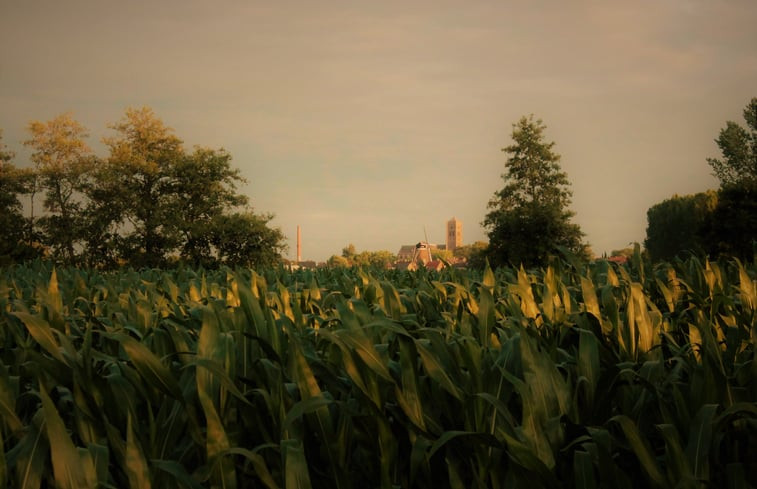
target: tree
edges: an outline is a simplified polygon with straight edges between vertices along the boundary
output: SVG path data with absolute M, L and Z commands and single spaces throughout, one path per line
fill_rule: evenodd
M 138 267 L 157 267 L 176 260 L 191 264 L 210 267 L 222 264 L 233 266 L 263 266 L 279 261 L 285 248 L 283 235 L 279 229 L 268 227 L 273 215 L 256 215 L 249 206 L 247 197 L 236 192 L 237 184 L 244 183 L 239 171 L 231 166 L 231 156 L 226 151 L 197 147 L 190 153 L 185 151 L 179 138 L 148 107 L 140 109 L 128 109 L 123 119 L 110 127 L 118 133 L 115 137 L 105 139 L 111 154 L 94 175 L 93 183 L 87 190 L 92 203 L 87 210 L 87 247 L 89 256 L 103 266 L 126 264 Z
M 726 185 L 719 190 L 716 204 L 709 215 L 702 232 L 703 247 L 711 256 L 724 255 L 740 258 L 745 261 L 752 261 L 757 259 L 757 180 L 746 180 L 736 184 Z
M 351 265 L 349 260 L 343 256 L 337 255 L 332 255 L 326 262 L 328 267 L 333 268 L 343 268 L 350 267 Z
M 22 205 L 18 197 L 20 193 L 25 193 L 25 173 L 17 169 L 11 162 L 15 155 L 10 151 L 2 141 L 2 132 L 0 129 L 0 265 L 7 264 L 30 257 L 35 253 L 28 241 L 26 231 L 28 227 L 22 213 Z
M 286 251 L 285 237 L 279 228 L 273 228 L 269 226 L 273 214 L 259 215 L 249 211 L 218 215 L 213 221 L 210 233 L 212 246 L 217 250 L 217 257 L 220 264 L 231 266 L 261 267 L 270 266 L 280 262 L 282 254 Z
M 726 121 L 726 127 L 721 130 L 717 139 L 715 140 L 722 153 L 723 159 L 711 158 L 706 159 L 714 171 L 715 176 L 720 180 L 722 186 L 732 185 L 746 181 L 757 182 L 757 98 L 753 98 L 744 110 L 743 115 L 747 125 L 747 129 L 732 121 Z
M 363 251 L 356 255 L 353 255 L 352 261 L 352 265 L 382 268 L 388 268 L 396 259 L 396 255 L 386 250 L 381 250 L 379 251 Z
M 442 260 L 448 262 L 451 260 L 454 255 L 452 250 L 433 248 L 431 251 L 432 258 L 435 260 Z
M 714 255 L 726 254 L 750 260 L 755 258 L 755 252 L 757 245 L 757 98 L 752 98 L 742 113 L 748 127 L 745 128 L 732 121 L 728 121 L 716 140 L 722 154 L 722 159 L 707 158 L 721 184 L 718 194 L 717 204 L 712 212 L 704 234 L 704 246 L 707 252 Z
M 644 246 L 653 261 L 670 260 L 684 252 L 699 252 L 704 251 L 705 247 L 703 236 L 710 223 L 712 213 L 718 202 L 718 193 L 711 190 L 704 193 L 682 196 L 675 195 L 671 198 L 653 206 L 647 211 L 647 218 L 648 222 Z
M 342 254 L 341 256 L 345 258 L 351 262 L 354 258 L 357 253 L 356 248 L 354 244 L 350 243 L 342 249 Z
M 45 243 L 49 245 L 54 256 L 70 264 L 74 263 L 76 258 L 76 247 L 82 237 L 82 197 L 86 179 L 93 165 L 92 151 L 83 140 L 88 136 L 86 128 L 72 118 L 71 113 L 64 113 L 47 122 L 33 121 L 27 126 L 31 137 L 23 143 L 32 149 L 31 159 L 34 164 L 38 179 L 39 189 L 44 192 L 44 207 L 46 214 L 38 220 L 42 229 Z
M 217 221 L 231 210 L 240 208 L 248 204 L 247 197 L 236 193 L 236 184 L 244 182 L 238 170 L 231 167 L 231 156 L 226 151 L 196 147 L 193 153 L 175 162 L 171 169 L 172 190 L 173 198 L 168 201 L 173 208 L 169 214 L 173 216 L 166 229 L 174 228 L 170 234 L 175 235 L 178 241 L 179 253 L 182 260 L 197 265 L 208 265 L 215 261 L 213 243 L 219 228 Z
M 89 209 L 91 234 L 89 245 L 96 253 L 98 244 L 107 240 L 111 246 L 118 247 L 118 255 L 132 265 L 154 267 L 164 264 L 168 253 L 177 246 L 179 239 L 173 224 L 175 207 L 172 202 L 172 195 L 175 185 L 172 177 L 176 174 L 175 166 L 185 158 L 181 140 L 154 113 L 150 108 L 144 107 L 140 109 L 128 109 L 121 121 L 108 127 L 118 132 L 116 136 L 103 139 L 111 153 L 96 174 L 97 183 L 89 192 L 94 205 Z
M 512 138 L 515 143 L 501 150 L 509 155 L 505 165 L 506 171 L 502 176 L 505 186 L 494 194 L 488 205 L 490 210 L 483 223 L 489 237 L 487 256 L 492 265 L 519 264 L 532 266 L 544 263 L 562 246 L 579 255 L 583 253 L 582 233 L 579 226 L 570 222 L 575 213 L 568 209 L 572 197 L 566 172 L 562 171 L 559 164 L 560 156 L 552 151 L 555 142 L 544 142 L 544 131 L 546 127 L 540 119 L 535 120 L 532 115 L 520 119 L 513 127 Z
M 453 256 L 464 259 L 467 266 L 473 268 L 482 268 L 485 266 L 486 254 L 488 250 L 488 243 L 481 241 L 473 242 L 475 243 L 459 246 L 454 249 Z

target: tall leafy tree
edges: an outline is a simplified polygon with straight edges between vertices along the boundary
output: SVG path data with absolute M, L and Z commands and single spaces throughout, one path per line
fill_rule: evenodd
M 579 254 L 583 252 L 582 233 L 578 225 L 571 222 L 574 213 L 569 209 L 572 193 L 567 175 L 559 165 L 560 155 L 552 151 L 555 143 L 545 141 L 544 132 L 546 127 L 540 119 L 536 119 L 532 116 L 519 119 L 513 126 L 512 138 L 514 143 L 503 150 L 508 156 L 502 176 L 505 186 L 495 193 L 487 206 L 490 210 L 483 223 L 489 237 L 488 259 L 495 265 L 516 264 L 532 266 L 546 262 L 551 254 L 555 253 L 560 246 Z
M 188 263 L 209 265 L 216 260 L 218 249 L 214 245 L 215 233 L 219 232 L 222 225 L 221 216 L 248 205 L 248 197 L 237 193 L 236 185 L 244 182 L 238 169 L 231 167 L 231 155 L 225 151 L 196 147 L 194 152 L 176 161 L 172 169 L 172 198 L 170 203 L 172 219 L 168 224 L 174 228 L 181 258 Z
M 128 109 L 123 119 L 110 127 L 116 131 L 116 136 L 104 139 L 111 153 L 95 174 L 94 183 L 88 190 L 91 202 L 88 212 L 88 251 L 97 263 L 107 266 L 125 263 L 138 267 L 157 267 L 178 260 L 195 265 L 265 265 L 279 260 L 283 249 L 284 238 L 280 230 L 268 226 L 273 216 L 255 214 L 248 205 L 248 197 L 237 193 L 237 185 L 245 182 L 239 171 L 231 166 L 231 156 L 226 151 L 197 147 L 191 152 L 186 151 L 181 140 L 148 108 Z
M 88 213 L 100 224 L 90 223 L 90 248 L 96 248 L 98 242 L 108 240 L 111 245 L 117 248 L 121 259 L 137 267 L 153 267 L 163 265 L 169 252 L 178 244 L 178 237 L 175 232 L 176 228 L 172 223 L 173 199 L 175 167 L 185 158 L 182 142 L 154 113 L 151 108 L 144 107 L 138 109 L 130 108 L 119 122 L 109 126 L 117 135 L 103 140 L 109 149 L 109 156 L 97 173 L 97 183 L 89 192 L 94 204 Z
M 256 214 L 251 211 L 244 211 L 220 215 L 211 224 L 212 244 L 217 251 L 217 256 L 218 263 L 230 266 L 263 267 L 273 265 L 281 261 L 282 253 L 286 251 L 285 238 L 281 230 L 270 226 L 273 215 L 269 214 Z
M 86 128 L 72 118 L 71 113 L 64 113 L 47 122 L 33 121 L 27 126 L 31 137 L 23 143 L 32 149 L 31 159 L 34 164 L 37 178 L 36 185 L 44 194 L 44 208 L 46 212 L 39 220 L 45 240 L 56 257 L 68 263 L 74 263 L 76 258 L 76 248 L 81 240 L 82 232 L 82 199 L 85 182 L 93 164 L 93 153 L 85 141 L 88 136 Z
M 717 139 L 715 140 L 722 153 L 722 159 L 714 158 L 707 158 L 708 162 L 712 168 L 715 176 L 720 180 L 722 186 L 734 185 L 743 182 L 757 183 L 757 96 L 750 101 L 744 110 L 743 115 L 748 127 L 744 127 L 733 121 L 726 121 L 726 127 L 721 130 Z
M 645 247 L 653 261 L 670 260 L 684 252 L 700 252 L 706 249 L 705 240 L 711 221 L 712 214 L 718 203 L 718 194 L 713 190 L 705 192 L 692 195 L 682 196 L 675 195 L 668 199 L 651 207 L 647 212 L 647 224 Z
M 30 257 L 33 252 L 27 237 L 27 224 L 22 213 L 22 205 L 18 196 L 26 191 L 25 173 L 16 168 L 12 163 L 14 155 L 2 141 L 2 132 L 0 129 L 0 264 L 4 264 Z
M 717 205 L 711 214 L 705 238 L 705 249 L 712 255 L 725 254 L 750 260 L 755 259 L 757 252 L 757 97 L 750 100 L 743 112 L 746 128 L 732 121 L 726 121 L 726 127 L 721 130 L 716 141 L 722 153 L 722 159 L 711 158 L 707 160 L 721 184 L 718 194 Z

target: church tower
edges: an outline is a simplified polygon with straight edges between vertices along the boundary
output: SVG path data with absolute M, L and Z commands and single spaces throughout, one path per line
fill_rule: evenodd
M 462 222 L 453 217 L 452 219 L 447 222 L 446 229 L 446 250 L 454 251 L 458 247 L 462 246 L 463 242 L 462 235 Z

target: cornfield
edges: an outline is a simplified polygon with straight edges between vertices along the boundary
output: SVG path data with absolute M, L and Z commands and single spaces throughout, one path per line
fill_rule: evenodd
M 588 266 L 563 262 L 542 270 L 408 272 L 350 269 L 309 271 L 189 270 L 104 273 L 74 269 L 55 269 L 40 263 L 3 270 L 0 282 L 0 488 L 355 488 L 369 487 L 500 488 L 756 487 L 757 481 L 757 269 L 735 262 L 682 261 L 650 269 L 637 258 L 626 268 L 602 261 Z

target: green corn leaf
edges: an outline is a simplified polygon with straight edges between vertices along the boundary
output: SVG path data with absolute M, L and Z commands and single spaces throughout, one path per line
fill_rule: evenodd
M 183 466 L 176 461 L 170 460 L 153 459 L 149 462 L 152 468 L 165 472 L 170 475 L 185 489 L 203 489 L 203 486 L 189 474 Z
M 35 415 L 32 423 L 28 426 L 26 435 L 20 443 L 22 450 L 17 462 L 18 469 L 16 470 L 19 489 L 40 489 L 41 481 L 42 476 L 45 472 L 47 457 L 48 440 L 45 436 L 44 423 L 44 409 L 40 409 Z
M 288 433 L 292 423 L 300 419 L 303 415 L 314 412 L 325 406 L 333 403 L 333 401 L 320 395 L 321 396 L 313 397 L 295 403 L 287 413 L 282 429 L 284 434 Z
M 580 451 L 575 451 L 573 457 L 573 464 L 575 487 L 577 489 L 594 489 L 597 487 L 592 460 L 591 456 L 588 452 Z
M 661 424 L 656 426 L 661 433 L 665 441 L 666 449 L 666 464 L 668 467 L 669 479 L 677 481 L 687 481 L 691 484 L 695 483 L 695 479 L 690 467 L 687 457 L 682 447 L 678 432 L 672 424 Z
M 3 436 L 3 429 L 0 428 L 0 487 L 8 487 L 8 480 L 9 476 L 8 471 L 8 465 L 7 465 L 5 444 Z
M 709 474 L 709 465 L 708 460 L 713 431 L 713 420 L 718 408 L 717 404 L 706 404 L 700 408 L 691 425 L 686 451 L 687 459 L 695 478 L 702 480 L 708 478 Z
M 592 332 L 583 329 L 579 330 L 578 367 L 578 375 L 587 379 L 586 388 L 586 402 L 587 406 L 593 406 L 596 390 L 601 374 L 599 355 L 599 342 L 596 336 Z
M 0 361 L 0 418 L 7 427 L 10 433 L 19 433 L 23 428 L 23 423 L 16 413 L 15 408 L 15 400 L 12 393 L 9 380 L 8 370 Z
M 428 454 L 428 458 L 431 459 L 438 450 L 454 439 L 463 438 L 476 442 L 483 445 L 497 447 L 501 445 L 493 436 L 483 433 L 468 431 L 453 430 L 444 432 L 434 443 L 431 447 Z
M 150 385 L 159 390 L 165 394 L 178 400 L 183 401 L 182 393 L 177 381 L 171 372 L 150 349 L 130 336 L 123 334 L 112 334 L 112 338 L 117 340 L 124 349 L 142 378 Z
M 611 421 L 617 422 L 621 426 L 626 438 L 650 481 L 654 486 L 662 488 L 667 487 L 665 479 L 659 469 L 648 445 L 642 436 L 637 426 L 631 419 L 624 415 L 619 415 L 611 418 Z
M 251 462 L 256 474 L 267 489 L 279 489 L 279 487 L 274 480 L 269 470 L 263 457 L 254 451 L 242 448 L 232 448 L 227 450 L 225 454 L 232 455 L 241 455 Z

